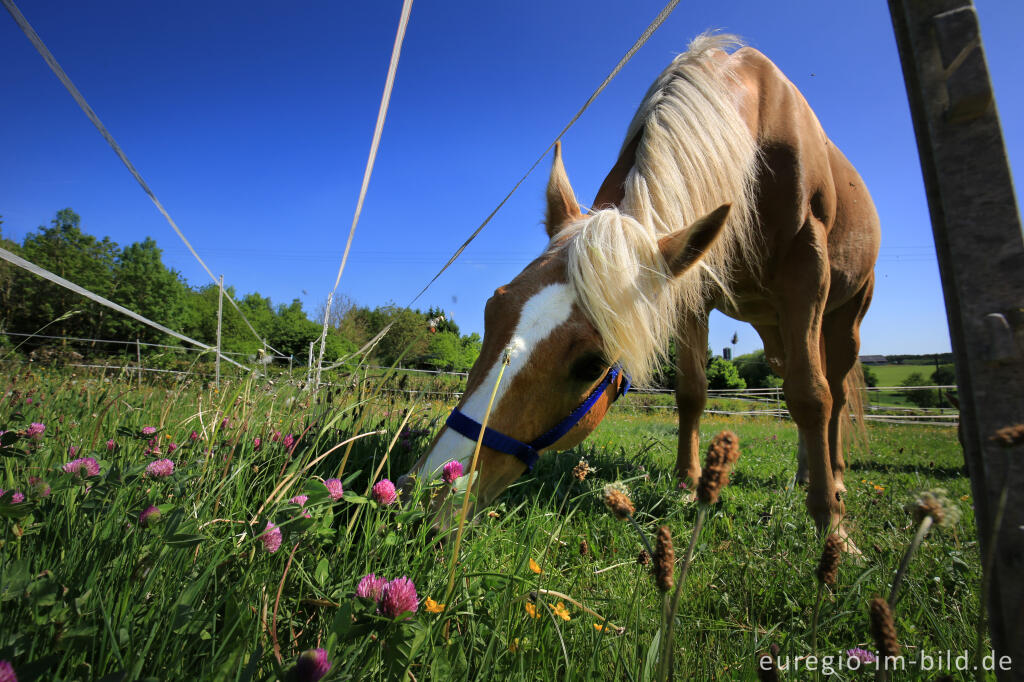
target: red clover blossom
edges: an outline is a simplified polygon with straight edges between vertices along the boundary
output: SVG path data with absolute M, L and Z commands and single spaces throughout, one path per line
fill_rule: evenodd
M 282 542 L 282 534 L 280 528 L 272 522 L 268 521 L 264 531 L 258 539 L 262 542 L 267 552 L 274 553 L 279 549 Z
M 151 462 L 146 468 L 146 474 L 155 478 L 165 478 L 173 474 L 174 470 L 174 464 L 172 460 L 168 459 L 161 459 Z
M 446 484 L 451 485 L 465 473 L 462 464 L 456 460 L 451 460 L 444 465 L 442 472 L 442 478 Z
M 364 576 L 357 585 L 356 592 L 356 596 L 363 598 L 370 599 L 376 602 L 380 600 L 383 589 L 387 582 L 385 578 L 379 577 L 372 573 Z
M 79 458 L 65 464 L 62 469 L 65 473 L 79 474 L 90 477 L 99 475 L 100 471 L 99 463 L 93 458 Z
M 375 484 L 372 488 L 372 494 L 375 500 L 380 504 L 387 506 L 392 504 L 397 500 L 397 495 L 395 485 L 389 479 L 383 479 Z
M 342 497 L 344 492 L 342 484 L 340 480 L 336 478 L 325 479 L 324 483 L 333 501 L 337 501 Z
M 316 682 L 325 676 L 332 666 L 332 664 L 328 659 L 326 650 L 322 648 L 317 648 L 304 651 L 299 657 L 294 668 L 294 678 L 300 682 Z
M 389 582 L 383 587 L 379 604 L 382 613 L 387 617 L 394 618 L 408 612 L 416 613 L 419 602 L 415 587 L 411 580 L 404 576 Z

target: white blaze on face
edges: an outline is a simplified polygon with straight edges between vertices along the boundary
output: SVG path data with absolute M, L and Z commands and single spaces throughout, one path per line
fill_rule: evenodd
M 570 318 L 575 297 L 572 289 L 568 284 L 558 283 L 545 286 L 527 301 L 521 310 L 519 320 L 508 345 L 511 351 L 511 362 L 505 370 L 495 396 L 492 412 L 496 411 L 503 397 L 516 374 L 526 366 L 536 346 Z M 450 460 L 458 460 L 468 474 L 475 446 L 475 442 L 448 428 L 433 448 L 419 473 L 428 479 L 435 478 L 441 467 Z M 467 397 L 461 411 L 479 423 L 483 423 L 483 418 L 502 364 L 502 353 L 473 393 Z M 531 396 L 523 396 L 523 400 L 529 400 Z

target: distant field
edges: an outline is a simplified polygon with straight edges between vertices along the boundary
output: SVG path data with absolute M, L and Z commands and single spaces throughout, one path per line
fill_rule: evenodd
M 889 364 L 887 365 L 874 365 L 868 366 L 878 379 L 877 385 L 881 387 L 900 386 L 907 377 L 916 372 L 922 375 L 930 383 L 930 377 L 935 369 L 934 365 L 898 364 Z M 870 399 L 873 404 L 901 406 L 912 406 L 902 394 L 884 392 L 871 392 Z
M 934 365 L 927 365 L 892 364 L 888 365 L 874 365 L 870 366 L 871 371 L 878 377 L 878 386 L 899 386 L 907 377 L 916 372 L 927 378 L 935 371 Z

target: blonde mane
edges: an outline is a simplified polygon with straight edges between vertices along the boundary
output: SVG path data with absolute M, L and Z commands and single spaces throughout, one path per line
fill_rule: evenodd
M 624 182 L 625 196 L 619 207 L 595 211 L 565 228 L 552 247 L 567 249 L 567 273 L 582 308 L 601 335 L 609 360 L 618 360 L 638 384 L 648 383 L 665 354 L 666 345 L 682 309 L 703 314 L 715 298 L 730 296 L 729 272 L 738 258 L 757 270 L 759 249 L 752 217 L 754 187 L 758 148 L 736 106 L 733 74 L 710 53 L 742 44 L 735 36 L 702 34 L 692 41 L 686 52 L 676 57 L 649 89 L 627 131 L 623 149 L 639 134 L 634 163 Z M 726 227 L 700 265 L 673 279 L 658 247 L 658 238 L 689 225 L 726 202 L 733 204 Z

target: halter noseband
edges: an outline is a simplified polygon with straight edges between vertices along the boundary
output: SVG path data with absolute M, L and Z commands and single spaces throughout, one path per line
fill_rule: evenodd
M 539 451 L 557 442 L 582 420 L 605 391 L 621 372 L 625 383 L 623 390 L 612 399 L 612 403 L 630 390 L 631 382 L 630 377 L 616 364 L 610 368 L 601 382 L 575 410 L 548 431 L 528 444 L 487 427 L 484 431 L 482 444 L 490 449 L 506 454 L 513 455 L 526 465 L 527 471 L 531 471 L 539 458 Z M 479 437 L 481 424 L 454 407 L 446 422 L 448 427 L 466 438 L 476 441 Z

